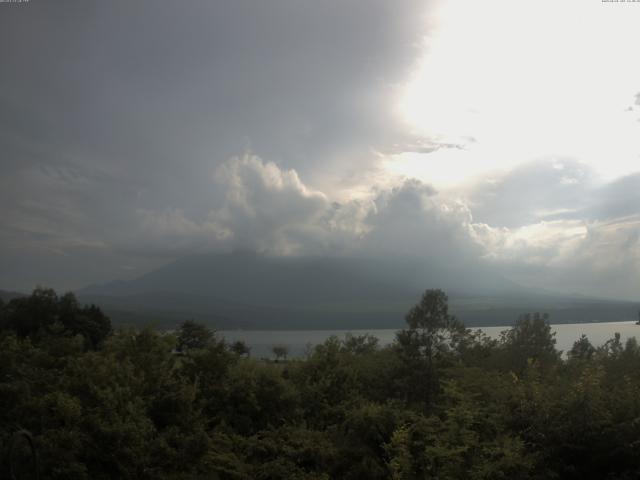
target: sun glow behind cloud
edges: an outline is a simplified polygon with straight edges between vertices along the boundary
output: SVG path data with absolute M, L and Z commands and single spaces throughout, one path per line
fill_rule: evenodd
M 615 4 L 581 0 L 518 2 L 506 0 L 490 0 L 485 2 L 443 2 L 436 13 L 436 30 L 425 39 L 425 53 L 405 88 L 397 109 L 414 133 L 431 141 L 449 146 L 430 153 L 407 152 L 389 157 L 385 165 L 387 171 L 444 185 L 456 184 L 493 171 L 505 171 L 523 162 L 543 158 L 573 158 L 589 165 L 606 180 L 637 170 L 640 151 L 640 122 L 636 96 L 640 90 L 640 65 L 637 61 L 637 48 L 640 43 L 640 3 Z

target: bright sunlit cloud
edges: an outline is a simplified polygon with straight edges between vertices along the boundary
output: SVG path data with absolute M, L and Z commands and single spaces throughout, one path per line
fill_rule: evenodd
M 640 147 L 640 110 L 635 100 L 640 88 L 640 65 L 637 61 L 637 48 L 640 43 L 640 3 L 604 3 L 599 0 L 580 0 L 521 2 L 506 0 L 490 0 L 481 2 L 444 1 L 436 14 L 436 30 L 425 39 L 425 54 L 405 88 L 398 108 L 399 112 L 415 133 L 436 142 L 460 146 L 429 153 L 405 153 L 391 157 L 386 164 L 388 171 L 447 185 L 470 179 L 488 171 L 509 169 L 520 163 L 541 158 L 570 157 L 585 163 L 607 179 L 638 170 Z

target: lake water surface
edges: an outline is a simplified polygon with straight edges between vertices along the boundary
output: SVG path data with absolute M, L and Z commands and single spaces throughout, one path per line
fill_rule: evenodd
M 393 342 L 397 329 L 374 329 L 370 330 L 325 330 L 245 331 L 218 331 L 228 342 L 242 340 L 251 347 L 251 356 L 258 358 L 273 358 L 271 348 L 275 345 L 284 345 L 288 347 L 290 357 L 302 357 L 309 346 L 320 344 L 333 335 L 343 338 L 345 334 L 362 335 L 368 333 L 377 337 L 381 345 L 386 345 Z M 619 332 L 623 342 L 628 338 L 633 336 L 640 337 L 640 326 L 631 321 L 623 322 L 590 323 L 572 324 L 551 324 L 552 329 L 556 334 L 556 349 L 566 352 L 582 334 L 586 335 L 594 346 L 600 346 Z M 491 337 L 498 338 L 501 331 L 511 327 L 505 326 L 483 327 L 480 329 Z

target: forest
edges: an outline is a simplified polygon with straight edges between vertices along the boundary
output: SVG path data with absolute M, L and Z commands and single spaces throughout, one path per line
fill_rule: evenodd
M 31 295 L 0 304 L 0 478 L 87 479 L 365 479 L 640 479 L 640 349 L 634 337 L 622 344 L 619 334 L 596 348 L 583 335 L 568 352 L 558 352 L 546 314 L 524 314 L 496 340 L 471 330 L 449 313 L 447 295 L 440 290 L 427 290 L 407 314 L 405 328 L 398 331 L 394 344 L 382 347 L 372 335 L 332 337 L 300 359 L 255 359 L 243 343 L 228 344 L 205 325 L 186 320 L 172 333 L 152 328 L 114 327 L 98 306 L 80 305 L 72 293 L 58 296 L 52 289 L 37 288 Z

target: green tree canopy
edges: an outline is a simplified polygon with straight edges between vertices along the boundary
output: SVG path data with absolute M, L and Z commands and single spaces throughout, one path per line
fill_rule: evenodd
M 272 347 L 272 351 L 275 356 L 277 361 L 282 358 L 282 359 L 286 360 L 289 353 L 289 349 L 286 345 L 278 344 L 280 345 L 275 345 Z
M 73 336 L 80 335 L 85 338 L 86 347 L 92 349 L 98 348 L 112 331 L 111 320 L 95 305 L 80 305 L 73 293 L 69 292 L 60 297 L 51 289 L 39 287 L 34 290 L 30 296 L 15 298 L 3 307 L 0 317 L 0 328 L 12 330 L 20 337 L 29 337 L 35 341 L 53 336 Z
M 543 367 L 553 365 L 559 360 L 561 353 L 555 349 L 555 332 L 551 331 L 548 314 L 535 313 L 521 315 L 514 327 L 502 333 L 502 343 L 508 354 L 508 362 L 512 369 L 518 373 L 522 373 L 531 362 Z
M 180 326 L 178 330 L 177 343 L 176 349 L 181 352 L 186 352 L 190 350 L 203 349 L 211 345 L 215 339 L 215 335 L 213 331 L 203 324 L 190 320 L 185 320 Z

